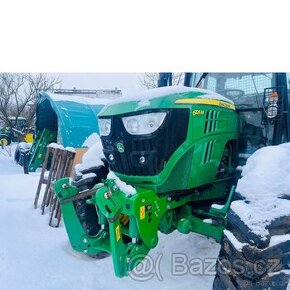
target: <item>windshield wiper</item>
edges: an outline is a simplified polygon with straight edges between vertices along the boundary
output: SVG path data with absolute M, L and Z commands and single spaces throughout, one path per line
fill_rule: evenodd
M 208 74 L 209 73 L 203 73 L 198 81 L 195 86 L 196 87 L 198 88 L 202 80 L 205 79 Z

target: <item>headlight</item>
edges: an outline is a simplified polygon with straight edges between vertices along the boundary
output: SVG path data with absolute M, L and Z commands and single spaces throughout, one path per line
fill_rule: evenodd
M 134 135 L 138 135 L 149 134 L 155 132 L 162 124 L 165 118 L 167 113 L 165 112 L 160 112 L 156 113 L 150 113 L 132 116 L 122 118 L 123 123 L 128 133 Z
M 270 105 L 267 110 L 267 116 L 270 120 L 271 119 L 275 118 L 278 114 L 278 107 L 275 103 L 274 105 Z
M 100 133 L 101 136 L 108 136 L 110 134 L 111 128 L 111 119 L 98 119 L 98 121 Z

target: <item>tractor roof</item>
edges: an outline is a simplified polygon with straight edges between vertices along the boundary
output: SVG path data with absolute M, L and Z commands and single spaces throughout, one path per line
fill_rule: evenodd
M 200 99 L 215 100 L 225 102 L 233 105 L 232 101 L 216 93 L 211 91 L 198 88 L 193 88 L 182 86 L 173 86 L 169 87 L 164 87 L 143 91 L 137 94 L 124 96 L 112 101 L 100 112 L 99 116 L 108 116 L 118 114 L 130 113 L 131 112 L 149 109 L 158 108 L 171 108 L 177 106 L 179 100 L 184 100 L 185 98 L 196 99 Z
M 166 86 L 168 87 L 153 88 L 155 89 L 146 90 L 136 94 L 132 95 L 124 95 L 123 97 L 116 99 L 109 104 L 114 104 L 127 102 L 132 101 L 139 101 L 150 100 L 171 95 L 176 95 L 183 94 L 191 92 L 199 93 L 199 98 L 202 98 L 220 100 L 225 101 L 233 104 L 233 102 L 229 99 L 217 93 L 207 90 L 199 88 L 195 88 L 183 86 Z

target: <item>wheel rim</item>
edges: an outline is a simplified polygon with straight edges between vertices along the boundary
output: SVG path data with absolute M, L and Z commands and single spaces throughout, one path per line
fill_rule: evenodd
M 8 140 L 5 138 L 1 138 L 0 141 L 0 145 L 5 146 L 9 145 L 8 144 Z

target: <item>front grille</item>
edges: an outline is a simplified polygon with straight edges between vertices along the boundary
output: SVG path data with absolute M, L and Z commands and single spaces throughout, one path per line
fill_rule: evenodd
M 129 114 L 123 115 L 112 116 L 112 126 L 110 136 L 101 136 L 105 156 L 109 164 L 111 170 L 125 175 L 144 176 L 153 176 L 159 174 L 163 169 L 169 159 L 179 146 L 186 140 L 189 117 L 189 109 L 174 109 L 166 110 L 168 113 L 163 123 L 159 129 L 152 134 L 144 135 L 130 135 L 126 130 L 122 122 L 121 118 Z M 119 152 L 117 148 L 121 143 L 124 150 L 124 152 Z M 139 161 L 140 157 L 144 157 L 145 161 L 142 165 Z M 149 110 L 141 112 L 144 113 L 156 112 L 156 110 Z M 114 156 L 114 160 L 110 160 L 110 155 Z

